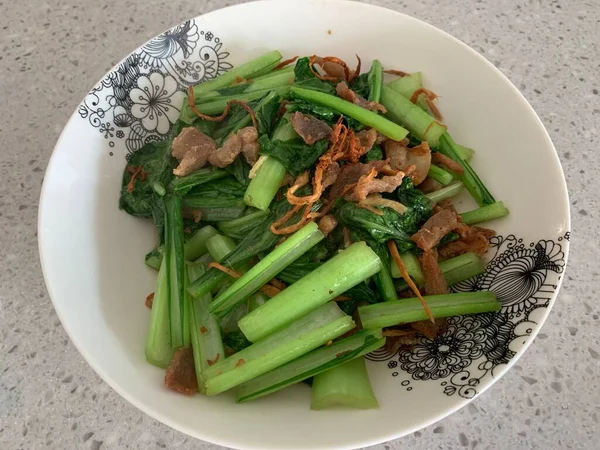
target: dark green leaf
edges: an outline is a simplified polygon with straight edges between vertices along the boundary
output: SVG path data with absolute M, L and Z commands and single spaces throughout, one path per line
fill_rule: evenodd
M 231 174 L 240 185 L 245 189 L 248 185 L 250 181 L 249 174 L 251 167 L 242 155 L 240 155 L 235 159 L 233 163 L 228 166 L 224 169 Z
M 128 213 L 137 217 L 152 218 L 159 231 L 159 236 L 162 236 L 162 228 L 164 224 L 164 208 L 162 200 L 156 195 L 152 186 L 155 182 L 167 186 L 173 177 L 172 173 L 173 167 L 170 151 L 171 140 L 156 142 L 151 142 L 145 145 L 140 149 L 128 156 L 128 166 L 137 168 L 141 165 L 145 177 L 137 177 L 134 183 L 134 188 L 132 192 L 127 191 L 132 175 L 126 169 L 123 174 L 119 207 Z
M 340 116 L 338 112 L 327 107 L 305 101 L 301 99 L 297 99 L 286 105 L 287 111 L 292 112 L 298 111 L 304 114 L 311 115 L 325 122 L 331 126 L 335 124 Z
M 294 68 L 295 82 L 302 81 L 315 78 L 315 76 L 309 65 L 309 57 L 302 57 L 297 60 Z
M 236 331 L 225 334 L 223 338 L 223 344 L 230 349 L 235 353 L 236 353 L 246 348 L 253 343 L 249 342 L 241 331 Z
M 366 99 L 369 97 L 370 92 L 369 73 L 363 73 L 354 79 L 350 87 L 355 93 Z
M 242 199 L 244 194 L 244 186 L 231 177 L 227 177 L 202 184 L 192 189 L 183 199 L 183 203 L 185 207 L 197 209 L 200 208 L 224 208 L 238 206 L 242 203 Z
M 327 93 L 334 95 L 335 93 L 335 85 L 331 82 L 318 79 L 311 70 L 308 57 L 303 57 L 296 62 L 295 73 L 294 86 L 305 88 Z
M 259 135 L 264 135 L 262 134 L 270 135 L 273 130 L 281 103 L 281 97 L 274 92 L 269 92 L 262 99 L 258 100 L 256 106 L 252 104 L 250 106 L 254 109 L 258 125 L 258 131 Z
M 286 141 L 278 140 L 271 141 L 265 134 L 259 138 L 260 150 L 260 154 L 271 156 L 280 161 L 286 168 L 291 175 L 296 176 L 313 166 L 321 155 L 325 153 L 329 147 L 329 143 L 327 139 L 322 139 L 318 141 L 313 145 L 306 144 L 302 139 L 298 138 Z
M 412 225 L 410 228 L 412 234 L 417 231 L 423 223 L 429 219 L 433 213 L 433 205 L 423 192 L 415 188 L 410 177 L 405 177 L 401 185 L 396 192 L 398 200 L 410 209 L 403 215 L 406 216 L 405 222 L 405 226 L 408 227 L 409 218 Z
M 214 180 L 200 185 L 191 190 L 186 197 L 199 196 L 203 196 L 211 198 L 217 198 L 220 196 L 230 196 L 238 198 L 242 198 L 244 193 L 244 186 L 231 176 L 217 180 Z
M 349 228 L 357 240 L 362 239 L 380 244 L 383 244 L 389 240 L 394 240 L 398 245 L 401 253 L 415 248 L 415 244 L 411 241 L 411 236 L 418 231 L 420 227 L 432 214 L 432 206 L 430 201 L 419 191 L 413 187 L 410 179 L 406 177 L 407 183 L 403 182 L 397 193 L 400 201 L 409 208 L 404 214 L 400 214 L 390 208 L 381 208 L 382 215 L 375 214 L 351 202 L 339 201 L 334 210 L 335 215 L 339 223 Z
M 185 195 L 193 188 L 202 184 L 228 176 L 228 171 L 211 167 L 206 168 L 201 168 L 189 175 L 181 177 L 175 177 L 172 183 L 172 187 L 175 192 L 181 195 Z
M 363 156 L 362 162 L 368 162 L 378 160 L 382 160 L 383 158 L 383 151 L 380 145 L 376 144 L 375 144 L 367 154 Z

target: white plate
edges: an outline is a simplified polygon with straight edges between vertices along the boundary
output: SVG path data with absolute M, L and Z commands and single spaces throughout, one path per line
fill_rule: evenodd
M 350 448 L 375 444 L 413 432 L 453 412 L 487 389 L 518 359 L 540 329 L 557 295 L 568 252 L 569 211 L 566 185 L 555 150 L 539 118 L 514 86 L 484 58 L 457 40 L 430 25 L 394 11 L 358 3 L 296 0 L 245 4 L 219 10 L 184 23 L 146 43 L 106 75 L 88 95 L 67 124 L 57 144 L 46 173 L 40 205 L 39 228 L 40 252 L 46 283 L 60 319 L 75 345 L 98 374 L 121 395 L 156 419 L 197 438 L 232 447 L 248 449 L 325 448 Z M 236 405 L 228 394 L 217 398 L 179 396 L 162 387 L 164 372 L 145 362 L 144 343 L 149 314 L 142 301 L 153 290 L 155 273 L 144 265 L 143 256 L 153 245 L 153 226 L 129 216 L 117 208 L 125 154 L 168 131 L 186 86 L 209 78 L 275 47 L 285 55 L 336 55 L 351 62 L 357 52 L 367 68 L 375 57 L 389 68 L 424 72 L 425 85 L 441 96 L 440 106 L 456 140 L 477 150 L 473 165 L 492 192 L 510 207 L 511 216 L 491 225 L 500 234 L 493 242 L 486 273 L 460 289 L 492 289 L 505 306 L 499 314 L 451 319 L 448 332 L 432 341 L 423 339 L 413 352 L 372 355 L 369 369 L 381 409 L 369 411 L 333 410 L 314 412 L 309 409 L 309 388 L 302 384 L 250 404 Z

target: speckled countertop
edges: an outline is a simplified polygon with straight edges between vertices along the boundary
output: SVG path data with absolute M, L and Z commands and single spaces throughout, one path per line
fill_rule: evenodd
M 131 0 L 127 2 L 59 0 L 17 2 L 0 1 L 0 259 L 0 446 L 1 450 L 26 449 L 218 449 L 213 445 L 194 440 L 153 420 L 123 400 L 91 370 L 68 339 L 54 311 L 43 282 L 37 251 L 36 225 L 39 191 L 45 168 L 60 131 L 86 92 L 114 63 L 148 39 L 183 20 L 235 2 Z M 597 449 L 600 436 L 600 305 L 596 296 L 600 290 L 598 205 L 600 154 L 598 147 L 600 124 L 600 52 L 597 35 L 600 30 L 600 4 L 593 1 L 499 0 L 377 1 L 441 27 L 475 48 L 503 71 L 531 102 L 550 132 L 561 158 L 569 186 L 573 217 L 571 253 L 567 276 L 554 311 L 533 345 L 516 366 L 489 391 L 453 416 L 401 440 L 381 445 L 376 449 Z

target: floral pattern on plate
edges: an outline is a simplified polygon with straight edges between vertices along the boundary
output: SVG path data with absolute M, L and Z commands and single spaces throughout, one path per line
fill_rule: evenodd
M 200 30 L 194 20 L 190 20 L 154 38 L 124 60 L 111 72 L 88 94 L 77 112 L 102 134 L 109 142 L 109 147 L 114 147 L 116 139 L 124 139 L 128 152 L 132 152 L 142 147 L 146 143 L 161 139 L 168 134 L 179 115 L 187 87 L 212 78 L 232 68 L 231 64 L 226 61 L 229 53 L 223 50 L 223 42 L 211 32 Z
M 450 396 L 456 394 L 464 398 L 474 398 L 483 378 L 497 374 L 515 355 L 517 350 L 525 344 L 538 323 L 543 317 L 557 286 L 564 268 L 565 256 L 562 247 L 562 240 L 569 240 L 569 232 L 556 240 L 542 240 L 525 245 L 523 241 L 513 235 L 493 237 L 490 241 L 490 250 L 488 254 L 491 258 L 483 274 L 452 286 L 455 292 L 468 292 L 484 290 L 494 291 L 503 308 L 497 313 L 448 317 L 445 331 L 432 339 L 422 336 L 411 350 L 401 349 L 393 355 L 381 349 L 366 356 L 373 361 L 386 362 L 393 376 L 401 378 L 401 385 L 412 391 L 412 381 L 439 381 L 444 393 Z

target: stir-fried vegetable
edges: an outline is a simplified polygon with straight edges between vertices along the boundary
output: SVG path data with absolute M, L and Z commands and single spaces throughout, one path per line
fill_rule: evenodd
M 493 292 L 451 293 L 449 286 L 482 274 L 491 231 L 474 225 L 508 215 L 504 202 L 496 201 L 471 165 L 474 151 L 453 141 L 442 121 L 435 94 L 423 86 L 423 74 L 386 70 L 377 59 L 362 74 L 360 57 L 354 70 L 336 56 L 309 56 L 282 61 L 279 51 L 271 51 L 188 90 L 188 95 L 168 138 L 161 142 L 150 141 L 129 156 L 121 184 L 120 209 L 136 217 L 152 219 L 159 234 L 153 249 L 145 257 L 145 265 L 158 270 L 155 291 L 145 301 L 152 308 L 145 346 L 146 361 L 167 370 L 165 385 L 180 392 L 214 395 L 237 387 L 237 401 L 248 402 L 302 381 L 312 384 L 312 409 L 321 409 L 337 405 L 358 408 L 378 407 L 362 356 L 384 346 L 387 337 L 422 329 L 418 322 L 462 314 L 492 313 L 501 307 Z M 474 198 L 479 208 L 458 214 L 450 201 L 464 190 Z M 384 73 L 398 74 L 399 78 L 384 82 Z
M 356 243 L 337 255 L 315 270 L 277 295 L 268 302 L 240 320 L 239 325 L 241 330 L 250 341 L 255 342 L 291 323 L 324 304 L 381 270 L 382 265 L 378 256 L 368 247 L 363 243 Z

